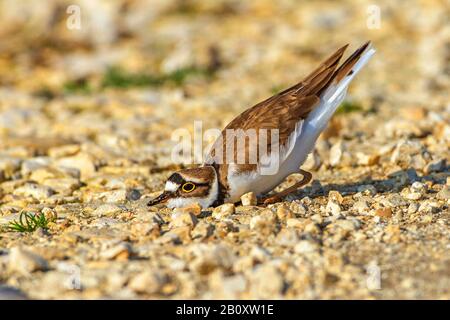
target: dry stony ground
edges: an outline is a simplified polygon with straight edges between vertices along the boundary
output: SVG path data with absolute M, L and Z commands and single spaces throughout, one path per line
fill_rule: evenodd
M 447 19 L 450 14 L 443 1 L 409 1 L 400 5 L 390 1 L 376 1 L 382 11 L 380 29 L 366 28 L 368 2 L 279 2 L 189 1 L 178 7 L 176 1 L 80 1 L 85 24 L 80 31 L 65 28 L 65 1 L 51 1 L 46 7 L 32 1 L 23 3 L 5 0 L 0 3 L 0 180 L 0 297 L 57 298 L 170 298 L 392 299 L 450 299 L 449 211 L 450 197 L 450 108 L 449 99 L 450 31 Z M 347 102 L 322 136 L 304 167 L 313 172 L 314 182 L 282 202 L 267 207 L 226 205 L 205 210 L 194 207 L 175 210 L 145 206 L 148 199 L 158 194 L 166 177 L 178 166 L 171 161 L 171 133 L 178 128 L 192 129 L 194 120 L 202 120 L 204 128 L 221 128 L 242 110 L 301 78 L 328 54 L 347 41 L 353 49 L 367 39 L 372 39 L 378 52 L 352 85 Z M 10 230 L 23 213 L 45 218 L 40 227 L 30 233 Z M 301 177 L 293 176 L 286 181 L 286 186 Z

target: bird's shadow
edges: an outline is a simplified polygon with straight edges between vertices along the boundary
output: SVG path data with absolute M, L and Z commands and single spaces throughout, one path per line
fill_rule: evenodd
M 373 179 L 369 176 L 359 181 L 351 183 L 338 184 L 330 183 L 332 184 L 321 185 L 318 181 L 315 183 L 299 190 L 290 196 L 290 200 L 297 200 L 305 197 L 314 198 L 325 196 L 332 190 L 335 190 L 344 195 L 352 195 L 371 188 L 370 185 L 375 188 L 377 193 L 382 193 L 399 192 L 404 188 L 411 185 L 417 181 L 422 182 L 431 181 L 435 183 L 446 183 L 446 178 L 450 176 L 450 166 L 446 166 L 442 171 L 430 173 L 430 174 L 419 176 L 417 172 L 414 168 L 410 168 L 397 171 L 388 175 L 386 179 Z

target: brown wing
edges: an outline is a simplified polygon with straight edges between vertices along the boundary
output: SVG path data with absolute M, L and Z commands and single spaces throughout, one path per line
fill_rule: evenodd
M 227 143 L 236 143 L 226 138 L 226 130 L 231 129 L 237 130 L 240 129 L 244 130 L 255 129 L 259 140 L 259 129 L 279 129 L 280 146 L 285 145 L 290 135 L 301 120 L 306 118 L 311 111 L 320 101 L 319 95 L 322 90 L 330 81 L 345 50 L 348 45 L 346 45 L 339 49 L 303 80 L 295 85 L 257 104 L 239 115 L 226 126 L 222 132 L 223 139 L 216 143 L 223 143 L 222 153 L 224 153 L 221 159 L 222 163 L 227 163 L 231 162 L 225 153 Z M 253 170 L 255 165 L 250 164 L 245 166 L 241 165 L 242 170 Z M 214 158 L 217 145 L 211 149 L 210 158 Z M 233 161 L 236 161 L 237 146 L 235 144 L 233 157 Z M 267 140 L 267 151 L 270 151 L 270 135 Z M 246 163 L 248 163 L 249 156 L 246 154 Z

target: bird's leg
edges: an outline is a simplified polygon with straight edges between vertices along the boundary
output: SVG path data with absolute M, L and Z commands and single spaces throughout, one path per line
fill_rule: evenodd
M 300 169 L 299 172 L 303 175 L 303 179 L 290 187 L 276 194 L 269 196 L 264 197 L 261 199 L 262 203 L 266 205 L 278 202 L 284 197 L 291 193 L 296 191 L 299 188 L 307 184 L 311 181 L 312 177 L 312 173 Z

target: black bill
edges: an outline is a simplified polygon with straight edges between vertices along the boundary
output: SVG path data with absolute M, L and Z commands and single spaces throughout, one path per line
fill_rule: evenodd
M 163 192 L 162 194 L 157 197 L 153 199 L 148 202 L 148 206 L 151 206 L 166 202 L 170 197 L 173 194 L 169 192 Z

